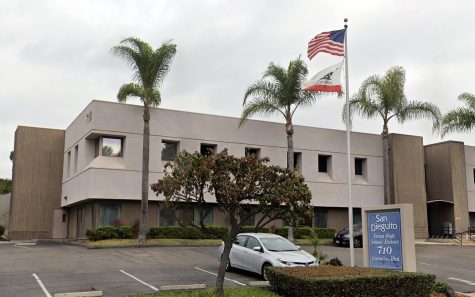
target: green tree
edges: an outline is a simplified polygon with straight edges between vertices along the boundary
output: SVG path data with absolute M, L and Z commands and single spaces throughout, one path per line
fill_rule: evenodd
M 396 66 L 389 69 L 384 76 L 374 75 L 363 81 L 357 94 L 353 95 L 350 101 L 350 119 L 353 114 L 356 113 L 363 117 L 370 118 L 378 117 L 382 119 L 383 123 L 383 129 L 382 133 L 383 145 L 384 191 L 384 198 L 385 204 L 390 204 L 389 176 L 388 124 L 391 119 L 396 118 L 400 124 L 408 120 L 425 118 L 432 119 L 434 130 L 438 129 L 441 115 L 439 108 L 430 102 L 408 101 L 404 93 L 405 79 L 405 71 L 401 66 Z M 346 104 L 343 110 L 343 118 L 346 122 Z
M 442 121 L 440 132 L 442 137 L 449 133 L 454 132 L 467 132 L 472 130 L 475 124 L 475 95 L 468 93 L 464 93 L 458 96 L 458 100 L 462 101 L 466 106 L 464 107 L 459 107 L 450 111 L 443 116 Z
M 143 148 L 141 198 L 141 212 L 139 234 L 138 238 L 141 242 L 145 241 L 147 232 L 148 202 L 149 176 L 149 148 L 151 108 L 159 105 L 161 101 L 161 96 L 159 88 L 170 68 L 172 60 L 176 52 L 176 45 L 169 42 L 162 44 L 159 48 L 155 50 L 147 43 L 135 37 L 131 37 L 121 41 L 120 44 L 112 48 L 113 54 L 122 58 L 128 63 L 134 72 L 133 78 L 133 82 L 122 85 L 117 96 L 119 102 L 125 102 L 131 97 L 138 97 L 142 102 L 144 107 L 143 116 L 144 125 L 143 134 Z
M 294 131 L 292 119 L 295 112 L 299 107 L 308 107 L 314 103 L 317 99 L 317 93 L 313 92 L 303 91 L 302 87 L 308 73 L 306 65 L 302 60 L 298 59 L 290 62 L 287 69 L 274 64 L 270 63 L 262 78 L 249 86 L 245 94 L 243 102 L 243 109 L 239 126 L 242 126 L 246 120 L 255 115 L 261 115 L 268 116 L 274 114 L 279 114 L 283 116 L 286 124 L 287 146 L 287 168 L 293 171 L 294 167 L 293 136 Z M 288 239 L 293 241 L 293 222 L 290 222 Z
M 11 193 L 12 189 L 12 181 L 8 179 L 6 179 L 0 178 L 0 194 L 6 194 Z
M 225 272 L 229 264 L 229 255 L 235 238 L 250 217 L 259 213 L 263 216 L 254 227 L 258 229 L 274 220 L 296 218 L 310 212 L 311 194 L 302 176 L 291 170 L 266 164 L 270 161 L 266 158 L 260 160 L 254 156 L 237 158 L 228 154 L 226 149 L 216 155 L 204 156 L 198 153 L 183 152 L 178 154 L 173 165 L 168 164 L 165 171 L 165 176 L 152 186 L 152 190 L 165 197 L 166 201 L 172 205 L 183 204 L 197 208 L 199 215 L 199 224 L 196 225 L 192 222 L 187 222 L 206 233 L 214 235 L 224 241 L 224 249 L 216 282 L 216 288 L 218 296 L 224 296 L 223 287 Z M 230 226 L 228 234 L 212 233 L 203 222 L 210 205 L 205 198 L 212 195 L 215 197 L 219 210 L 225 214 Z M 286 205 L 292 205 L 292 212 L 287 209 Z M 262 266 L 263 273 L 266 266 Z M 249 209 L 249 204 L 253 205 Z

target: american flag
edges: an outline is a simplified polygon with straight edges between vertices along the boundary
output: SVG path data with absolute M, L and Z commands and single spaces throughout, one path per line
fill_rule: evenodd
M 312 39 L 310 41 L 308 45 L 308 58 L 311 60 L 318 52 L 323 52 L 338 56 L 344 56 L 344 49 L 345 29 L 337 30 L 333 31 L 323 32 L 317 35 Z

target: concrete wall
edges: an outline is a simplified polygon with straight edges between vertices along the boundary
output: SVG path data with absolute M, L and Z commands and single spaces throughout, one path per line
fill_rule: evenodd
M 413 205 L 414 223 L 414 233 L 417 238 L 428 238 L 427 203 L 424 166 L 424 150 L 422 137 L 396 134 L 392 134 L 388 136 L 390 149 L 389 154 L 390 174 L 390 187 L 391 203 L 396 204 L 409 203 Z
M 66 130 L 64 153 L 63 185 L 62 206 L 69 206 L 87 199 L 109 199 L 140 200 L 141 194 L 140 189 L 142 150 L 142 107 L 109 102 L 92 101 Z M 150 148 L 150 184 L 161 177 L 165 162 L 161 162 L 161 140 L 179 141 L 179 149 L 193 152 L 200 150 L 200 143 L 211 143 L 217 145 L 218 150 L 228 148 L 230 154 L 242 156 L 246 147 L 261 148 L 261 156 L 269 156 L 272 164 L 286 166 L 286 141 L 284 124 L 250 120 L 242 128 L 238 128 L 239 119 L 226 117 L 160 109 L 153 109 L 152 114 Z M 295 152 L 302 152 L 302 172 L 312 192 L 312 203 L 317 206 L 339 207 L 347 203 L 346 138 L 344 131 L 296 126 L 294 140 Z M 367 158 L 367 174 L 363 178 L 354 176 L 353 197 L 354 207 L 383 204 L 382 153 L 382 143 L 380 135 L 352 133 L 352 147 L 353 157 Z M 94 139 L 101 135 L 118 136 L 125 137 L 123 158 L 95 157 L 94 150 Z M 331 155 L 332 162 L 331 174 L 319 174 L 317 161 L 319 154 Z M 74 173 L 73 166 L 67 167 L 68 152 L 71 152 L 71 160 L 75 159 L 75 146 L 78 146 L 78 170 Z M 152 202 L 159 200 L 150 189 L 149 198 Z M 213 197 L 208 197 L 208 201 L 213 201 Z
M 5 195 L 0 195 L 0 225 L 4 226 L 7 230 L 8 228 L 9 221 L 10 205 L 10 198 L 11 194 L 3 194 Z
M 465 151 L 466 173 L 467 192 L 468 198 L 468 206 L 469 212 L 475 212 L 475 147 L 473 146 L 465 146 Z
M 13 239 L 46 238 L 52 238 L 53 218 L 53 209 L 60 207 L 64 144 L 64 130 L 59 130 L 19 126 L 15 133 L 15 155 L 13 173 L 13 185 L 10 210 L 9 237 Z

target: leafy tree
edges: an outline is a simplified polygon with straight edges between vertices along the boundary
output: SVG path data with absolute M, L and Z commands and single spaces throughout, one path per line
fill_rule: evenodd
M 279 114 L 284 117 L 286 124 L 287 146 L 287 168 L 293 171 L 294 167 L 293 136 L 294 130 L 292 120 L 294 114 L 298 107 L 308 107 L 314 103 L 317 99 L 317 93 L 302 90 L 303 83 L 305 82 L 308 71 L 305 63 L 299 59 L 291 61 L 286 69 L 277 65 L 270 63 L 262 78 L 249 86 L 245 94 L 243 104 L 244 108 L 241 115 L 241 120 L 239 126 L 242 126 L 246 120 L 255 115 L 263 115 L 268 116 L 274 114 Z M 292 230 L 293 222 L 290 223 L 288 236 L 289 240 L 293 240 L 293 234 Z
M 384 190 L 384 198 L 385 204 L 390 204 L 389 176 L 388 124 L 391 119 L 396 118 L 400 124 L 408 120 L 425 118 L 432 119 L 434 130 L 438 129 L 441 115 L 439 108 L 430 102 L 408 101 L 404 93 L 405 77 L 405 71 L 401 66 L 396 66 L 389 69 L 384 76 L 374 75 L 363 81 L 357 94 L 353 95 L 350 101 L 350 119 L 353 114 L 356 113 L 363 117 L 369 118 L 380 117 L 383 121 L 383 129 L 382 133 L 383 143 Z M 343 118 L 346 122 L 346 104 L 343 110 Z
M 167 165 L 171 172 L 165 171 L 165 176 L 152 186 L 152 190 L 158 195 L 163 195 L 168 203 L 176 205 L 180 203 L 188 204 L 197 208 L 199 215 L 199 224 L 190 223 L 197 228 L 208 234 L 212 234 L 224 241 L 224 249 L 216 282 L 216 289 L 219 296 L 223 296 L 223 284 L 226 269 L 234 239 L 249 218 L 259 213 L 263 216 L 255 225 L 256 230 L 269 223 L 278 219 L 286 219 L 295 218 L 310 211 L 311 194 L 302 177 L 293 171 L 276 166 L 268 166 L 269 158 L 259 159 L 254 156 L 238 158 L 227 154 L 227 149 L 215 155 L 206 156 L 196 153 L 183 152 L 178 154 L 173 165 Z M 219 210 L 225 214 L 230 224 L 229 233 L 225 235 L 211 232 L 204 223 L 206 212 L 210 204 L 205 198 L 215 198 Z M 292 211 L 290 212 L 286 205 L 292 205 Z M 251 203 L 253 208 L 248 208 Z
M 143 119 L 144 123 L 143 138 L 142 182 L 142 190 L 141 209 L 140 224 L 138 240 L 142 242 L 146 239 L 148 211 L 149 164 L 149 153 L 150 123 L 151 108 L 159 105 L 161 101 L 161 96 L 159 88 L 170 68 L 172 60 L 176 52 L 176 45 L 169 42 L 164 43 L 159 48 L 155 50 L 147 43 L 135 37 L 131 37 L 126 39 L 122 40 L 120 44 L 112 48 L 113 54 L 122 58 L 128 63 L 134 72 L 133 79 L 134 82 L 122 85 L 117 96 L 119 102 L 125 102 L 131 97 L 136 97 L 140 99 L 144 106 Z
M 447 134 L 453 132 L 464 132 L 471 131 L 475 125 L 475 95 L 468 93 L 464 93 L 458 96 L 458 100 L 462 101 L 466 106 L 464 107 L 459 107 L 450 111 L 443 116 L 441 128 L 441 136 L 443 137 Z
M 14 160 L 14 151 L 11 151 L 10 154 L 9 159 L 10 157 L 10 160 L 12 163 L 13 166 Z
M 12 189 L 12 181 L 8 179 L 6 179 L 0 178 L 0 194 L 6 194 L 11 193 Z

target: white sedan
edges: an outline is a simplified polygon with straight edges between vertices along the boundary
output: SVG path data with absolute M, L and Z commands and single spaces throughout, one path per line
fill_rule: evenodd
M 242 233 L 237 236 L 230 252 L 229 262 L 227 264 L 227 270 L 233 268 L 237 268 L 257 273 L 267 280 L 265 269 L 272 266 L 277 267 L 308 266 L 318 266 L 318 262 L 315 257 L 301 249 L 288 240 L 278 235 L 266 233 Z M 224 242 L 218 247 L 218 259 L 221 259 L 224 247 Z

